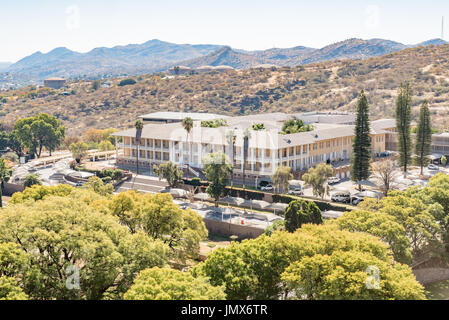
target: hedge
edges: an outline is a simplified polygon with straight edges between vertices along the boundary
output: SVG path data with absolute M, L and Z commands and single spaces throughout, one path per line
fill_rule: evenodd
M 288 204 L 292 201 L 294 200 L 301 199 L 307 201 L 313 201 L 318 207 L 321 211 L 326 211 L 330 210 L 337 211 L 345 212 L 351 210 L 343 206 L 341 206 L 335 205 L 329 202 L 317 200 L 307 200 L 303 198 L 287 195 L 282 195 L 274 194 L 273 197 L 273 202 L 278 203 L 284 203 Z
M 236 188 L 226 187 L 225 196 L 239 197 L 241 198 L 255 200 L 263 200 L 265 195 L 263 192 L 255 191 L 246 189 Z

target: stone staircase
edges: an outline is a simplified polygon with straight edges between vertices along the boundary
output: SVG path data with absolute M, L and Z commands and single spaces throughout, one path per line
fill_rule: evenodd
M 137 175 L 139 176 L 133 176 L 132 179 L 128 180 L 117 186 L 115 192 L 118 193 L 123 192 L 129 190 L 135 190 L 144 193 L 149 193 L 153 194 L 158 193 L 165 189 L 169 185 L 164 181 L 159 181 L 158 178 L 149 176 Z

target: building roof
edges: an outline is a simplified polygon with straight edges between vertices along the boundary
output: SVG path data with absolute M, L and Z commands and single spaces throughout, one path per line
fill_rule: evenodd
M 254 146 L 255 145 L 261 148 L 272 149 L 282 147 L 288 147 L 296 145 L 312 144 L 319 141 L 340 137 L 346 137 L 354 135 L 354 126 L 350 125 L 318 124 L 314 124 L 315 130 L 309 132 L 305 132 L 285 135 L 279 134 L 280 128 L 270 129 L 257 131 L 251 130 L 249 143 Z M 230 126 L 215 128 L 209 128 L 201 127 L 199 122 L 196 122 L 189 136 L 189 141 L 195 143 L 227 145 L 229 133 L 232 129 L 236 137 L 236 147 L 243 147 L 243 138 L 245 129 L 241 128 L 234 128 Z M 148 139 L 159 139 L 175 141 L 186 141 L 186 131 L 178 121 L 177 123 L 159 124 L 150 124 L 144 125 L 141 137 Z M 135 127 L 124 131 L 114 133 L 113 136 L 122 136 L 135 137 L 136 131 Z
M 145 119 L 162 120 L 173 120 L 180 121 L 185 118 L 188 117 L 192 118 L 192 120 L 197 121 L 209 120 L 220 119 L 225 119 L 229 117 L 227 116 L 209 113 L 199 113 L 177 112 L 155 112 L 153 113 L 146 114 L 138 117 Z
M 67 79 L 56 77 L 51 77 L 53 78 L 48 78 L 44 80 L 46 81 L 64 81 Z

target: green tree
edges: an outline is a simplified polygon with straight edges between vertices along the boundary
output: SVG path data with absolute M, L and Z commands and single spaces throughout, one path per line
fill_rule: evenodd
M 285 121 L 283 125 L 281 131 L 282 129 L 281 134 L 291 134 L 303 132 L 312 131 L 314 127 L 308 124 L 307 125 L 300 119 L 287 119 L 289 120 Z
M 194 124 L 192 118 L 188 117 L 182 119 L 181 123 L 183 127 L 186 132 L 186 142 L 189 147 L 188 148 L 188 157 L 187 165 L 189 165 L 191 161 L 191 146 L 189 142 L 189 136 Z
M 447 158 L 443 155 L 441 158 L 441 163 L 445 168 L 447 163 Z
M 227 299 L 277 299 L 291 297 L 299 299 L 373 299 L 425 299 L 424 289 L 416 280 L 410 268 L 393 260 L 388 245 L 376 237 L 364 233 L 339 230 L 337 226 L 328 224 L 320 225 L 306 224 L 293 233 L 277 231 L 268 237 L 264 235 L 252 240 L 245 240 L 240 243 L 233 243 L 225 248 L 219 248 L 211 253 L 206 261 L 196 266 L 193 271 L 194 275 L 207 276 L 213 286 L 224 286 Z M 366 271 L 369 265 L 379 266 L 379 290 L 368 290 L 366 284 L 370 274 Z
M 315 224 L 322 224 L 323 222 L 321 211 L 316 204 L 312 201 L 299 200 L 295 200 L 290 202 L 285 212 L 285 229 L 289 232 L 293 232 L 300 228 L 304 224 L 312 223 Z
M 327 179 L 333 176 L 333 171 L 332 166 L 323 163 L 319 163 L 315 168 L 310 168 L 307 173 L 303 175 L 302 179 L 308 184 L 312 186 L 314 196 L 318 196 L 322 198 L 327 194 L 328 194 L 328 190 Z
M 351 210 L 353 211 L 346 212 L 340 217 L 332 222 L 337 224 L 340 229 L 355 232 L 365 232 L 378 237 L 390 245 L 395 259 L 396 261 L 407 264 L 411 263 L 412 259 L 411 249 L 409 240 L 405 233 L 404 227 L 398 222 L 394 216 L 383 212 L 362 210 Z
M 351 160 L 351 181 L 358 182 L 369 178 L 370 174 L 371 148 L 370 128 L 369 119 L 369 109 L 368 102 L 363 90 L 362 90 L 359 96 L 357 104 L 357 111 L 353 146 L 353 152 Z M 359 184 L 359 190 L 361 190 L 360 182 Z
M 113 193 L 114 189 L 113 185 L 109 183 L 105 184 L 99 177 L 93 176 L 88 179 L 87 183 L 85 183 L 83 187 L 91 190 L 103 196 L 111 195 Z
M 98 148 L 99 151 L 109 151 L 114 150 L 114 145 L 108 140 L 104 140 L 99 143 Z
M 414 277 L 410 268 L 405 265 L 396 264 L 380 259 L 373 254 L 368 252 L 352 251 L 343 252 L 335 251 L 329 254 L 318 254 L 304 258 L 290 265 L 282 275 L 282 279 L 287 285 L 288 289 L 293 290 L 297 299 L 318 300 L 327 300 L 331 299 L 340 300 L 388 300 L 392 299 L 403 300 L 412 300 L 425 299 L 424 290 Z M 375 278 L 379 275 L 379 281 Z
M 30 272 L 18 277 L 25 292 L 32 299 L 90 299 L 121 298 L 131 285 L 136 273 L 144 269 L 156 266 L 164 266 L 167 261 L 168 248 L 161 241 L 151 239 L 141 231 L 133 235 L 111 215 L 98 210 L 93 204 L 101 197 L 87 190 L 75 189 L 68 197 L 49 196 L 42 200 L 9 205 L 2 212 L 0 219 L 0 243 L 15 243 L 22 252 L 31 253 L 27 256 L 30 261 L 27 266 Z M 70 289 L 66 286 L 74 270 L 79 270 L 79 288 Z
M 8 182 L 12 174 L 12 169 L 7 166 L 5 160 L 1 158 L 0 159 L 0 209 L 2 206 L 2 191 L 4 182 Z
M 0 276 L 0 300 L 28 300 L 28 295 L 23 292 L 23 291 L 18 284 L 17 280 L 13 278 L 2 276 Z
M 293 180 L 293 176 L 291 167 L 285 166 L 281 166 L 283 167 L 278 167 L 275 172 L 271 178 L 273 182 L 274 187 L 281 193 L 288 191 L 289 187 L 289 180 Z
M 36 116 L 17 120 L 14 126 L 15 135 L 22 145 L 39 158 L 44 147 L 51 152 L 55 150 L 62 142 L 65 136 L 65 127 L 59 120 L 52 116 L 45 113 L 42 113 Z
M 224 195 L 225 189 L 229 179 L 232 174 L 232 166 L 229 162 L 226 157 L 223 153 L 211 153 L 202 158 L 203 166 L 203 170 L 209 183 L 209 185 L 206 190 L 211 197 L 215 199 L 215 205 L 218 206 L 218 200 Z
M 75 142 L 77 143 L 72 143 L 69 147 L 69 149 L 72 153 L 72 157 L 78 162 L 76 163 L 80 163 L 83 158 L 87 156 L 88 152 L 88 146 L 86 143 L 82 142 Z
M 139 147 L 141 143 L 141 137 L 142 131 L 144 126 L 142 120 L 138 119 L 135 123 L 136 135 L 135 137 L 137 149 L 136 150 L 136 173 L 138 176 L 139 172 L 139 151 L 140 153 Z
M 199 241 L 207 237 L 207 231 L 201 217 L 193 211 L 189 209 L 183 210 L 177 205 L 173 203 L 173 199 L 170 195 L 165 193 L 152 195 L 142 195 L 132 190 L 118 194 L 112 197 L 112 201 L 109 205 L 112 214 L 118 217 L 121 223 L 129 228 L 132 233 L 136 233 L 140 230 L 144 232 L 152 238 L 161 240 L 173 249 L 176 257 L 183 260 L 188 257 L 197 258 L 199 251 Z
M 128 291 L 123 297 L 127 300 L 225 300 L 225 295 L 222 288 L 212 286 L 206 278 L 202 277 L 195 278 L 188 272 L 183 272 L 168 268 L 161 268 L 156 267 L 141 271 Z
M 122 86 L 132 85 L 136 84 L 136 81 L 134 79 L 130 78 L 122 80 L 121 80 L 119 84 L 117 85 L 121 87 Z
M 412 90 L 409 82 L 405 82 L 407 83 L 401 85 L 398 91 L 398 96 L 396 100 L 396 127 L 398 135 L 398 145 L 399 157 L 398 161 L 400 167 L 401 165 L 405 176 L 408 166 L 411 162 L 412 143 L 411 139 L 410 130 L 411 118 L 412 96 Z
M 24 180 L 24 186 L 26 187 L 30 187 L 34 185 L 42 185 L 42 183 L 38 175 L 36 174 L 30 174 L 26 176 Z
M 157 175 L 158 175 L 160 180 L 165 178 L 170 187 L 172 187 L 172 188 L 176 186 L 178 182 L 182 181 L 183 175 L 183 174 L 182 170 L 178 168 L 177 164 L 172 162 L 173 161 L 168 161 L 168 162 L 158 165 L 160 166 L 154 165 L 153 168 L 153 172 Z
M 427 101 L 425 100 L 422 104 L 420 110 L 419 119 L 417 128 L 415 149 L 416 159 L 417 164 L 420 166 L 421 174 L 423 176 L 423 168 L 427 163 L 428 160 L 427 157 L 431 152 L 432 132 L 431 125 L 430 114 Z

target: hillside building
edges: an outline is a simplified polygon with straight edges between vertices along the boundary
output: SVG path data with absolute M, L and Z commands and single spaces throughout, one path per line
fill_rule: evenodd
M 59 89 L 63 87 L 65 85 L 66 81 L 65 79 L 61 78 L 49 78 L 44 80 L 44 86 L 47 87 L 55 89 Z
M 203 157 L 212 152 L 224 152 L 234 165 L 234 179 L 242 179 L 245 167 L 245 179 L 253 180 L 271 176 L 279 166 L 290 166 L 295 173 L 299 175 L 319 163 L 328 163 L 334 166 L 336 175 L 342 177 L 349 177 L 349 160 L 351 156 L 355 116 L 347 113 L 321 113 L 292 114 L 278 113 L 261 114 L 248 116 L 226 117 L 227 126 L 215 128 L 201 127 L 201 121 L 195 120 L 193 128 L 188 136 L 179 121 L 168 123 L 152 123 L 144 126 L 139 147 L 139 167 L 151 171 L 154 164 L 159 164 L 170 160 L 182 166 L 187 164 L 194 169 L 201 170 Z M 130 168 L 136 165 L 137 147 L 135 137 L 137 131 L 133 128 L 115 133 L 116 138 L 121 137 L 122 143 L 116 143 L 117 165 Z M 386 134 L 391 123 L 373 121 L 371 130 L 372 152 L 374 157 L 378 156 L 385 152 Z M 291 134 L 281 134 L 282 123 L 291 118 L 302 119 L 306 123 L 313 125 L 313 131 Z M 248 151 L 246 161 L 244 161 L 244 134 L 249 127 Z M 252 130 L 252 125 L 264 123 L 265 130 Z M 199 118 L 193 113 L 187 115 L 195 119 Z M 232 138 L 235 134 L 235 145 L 232 149 Z

